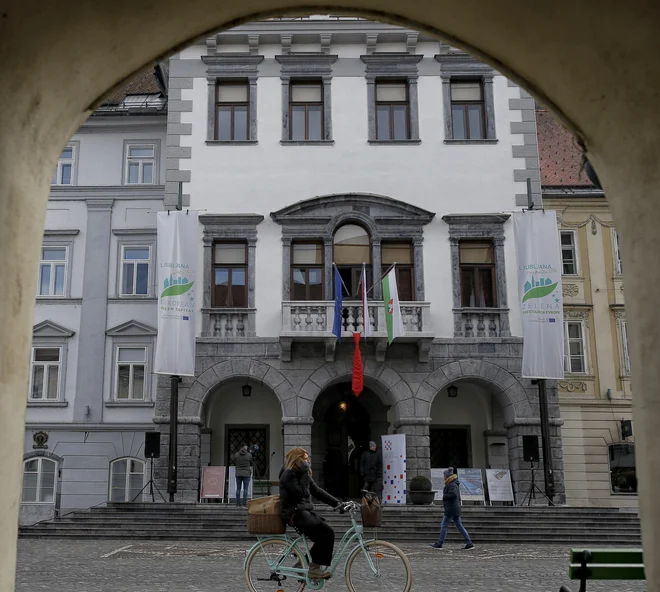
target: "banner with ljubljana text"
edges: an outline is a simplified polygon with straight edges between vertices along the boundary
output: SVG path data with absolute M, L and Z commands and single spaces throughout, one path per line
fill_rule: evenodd
M 564 337 L 562 285 L 561 281 L 562 269 L 561 252 L 555 211 L 534 210 L 514 213 L 513 218 L 518 280 L 519 298 L 521 309 L 523 336 L 522 376 L 526 378 L 547 379 L 564 379 Z

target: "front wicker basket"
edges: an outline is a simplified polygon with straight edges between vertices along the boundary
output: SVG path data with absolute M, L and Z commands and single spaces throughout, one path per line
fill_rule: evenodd
M 279 515 L 262 515 L 254 514 L 252 515 L 248 515 L 248 534 L 284 534 L 287 529 Z

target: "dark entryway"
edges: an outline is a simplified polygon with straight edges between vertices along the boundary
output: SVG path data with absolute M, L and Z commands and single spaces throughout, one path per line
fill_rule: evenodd
M 445 468 L 449 467 L 460 468 L 470 468 L 472 464 L 471 442 L 470 427 L 466 426 L 436 427 L 430 427 L 430 446 L 431 468 Z
M 251 447 L 257 446 L 260 448 L 258 452 L 253 453 L 254 470 L 253 474 L 254 478 L 259 479 L 265 475 L 270 456 L 268 447 L 269 439 L 269 426 L 234 426 L 226 425 L 226 443 L 225 447 L 226 455 L 226 467 L 231 465 L 231 456 L 240 450 L 241 446 L 245 444 Z

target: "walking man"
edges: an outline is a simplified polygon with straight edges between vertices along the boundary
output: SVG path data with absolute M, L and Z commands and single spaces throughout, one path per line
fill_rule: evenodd
M 363 452 L 360 458 L 359 469 L 360 475 L 363 482 L 363 490 L 375 493 L 375 486 L 382 481 L 382 461 L 378 452 L 376 443 L 373 441 L 369 441 L 369 450 Z
M 248 445 L 243 445 L 239 451 L 232 456 L 232 460 L 236 467 L 236 503 L 237 507 L 247 508 L 247 498 L 251 474 L 251 470 L 253 459 L 252 455 L 248 450 Z M 241 486 L 243 490 L 242 503 L 241 500 Z
M 469 534 L 462 524 L 461 517 L 461 507 L 460 486 L 457 475 L 452 467 L 444 471 L 444 481 L 443 498 L 444 512 L 439 539 L 431 546 L 437 549 L 442 549 L 449 525 L 452 520 L 458 530 L 464 538 L 466 543 L 464 549 L 467 550 L 474 549 L 474 545 L 471 541 Z

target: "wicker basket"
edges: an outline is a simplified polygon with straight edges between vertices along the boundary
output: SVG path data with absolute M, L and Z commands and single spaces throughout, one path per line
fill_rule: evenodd
M 248 533 L 253 534 L 282 534 L 286 532 L 286 527 L 281 518 L 279 496 L 269 496 L 248 501 Z

